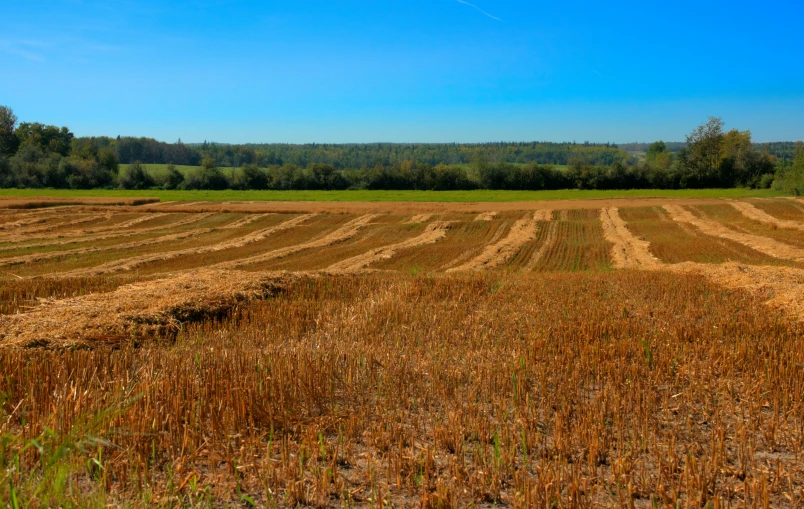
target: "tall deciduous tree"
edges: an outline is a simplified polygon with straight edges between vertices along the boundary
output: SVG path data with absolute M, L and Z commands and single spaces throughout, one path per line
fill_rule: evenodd
M 9 157 L 16 153 L 19 143 L 18 139 L 15 134 L 17 118 L 12 109 L 5 106 L 0 106 L 0 156 Z
M 696 128 L 686 139 L 688 150 L 688 165 L 700 181 L 714 184 L 720 164 L 722 143 L 724 137 L 723 130 L 724 123 L 720 117 L 710 117 L 707 123 Z

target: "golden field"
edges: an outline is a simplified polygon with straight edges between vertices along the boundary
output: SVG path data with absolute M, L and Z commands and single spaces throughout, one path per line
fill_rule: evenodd
M 0 502 L 25 506 L 492 507 L 803 507 L 804 498 L 804 202 L 793 199 L 614 199 L 539 203 L 88 203 L 0 203 Z

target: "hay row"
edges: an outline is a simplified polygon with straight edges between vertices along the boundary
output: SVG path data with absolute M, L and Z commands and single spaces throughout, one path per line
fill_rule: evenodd
M 110 262 L 98 266 L 61 273 L 60 275 L 70 277 L 99 275 L 132 270 L 148 263 L 168 260 L 177 258 L 181 256 L 202 254 L 243 247 L 249 244 L 263 240 L 278 232 L 295 227 L 315 216 L 314 214 L 310 214 L 293 218 L 278 225 L 250 233 L 242 237 L 206 246 L 163 252 L 147 254 Z
M 796 248 L 782 243 L 769 238 L 731 230 L 720 223 L 707 219 L 697 217 L 683 207 L 675 205 L 664 205 L 664 209 L 668 212 L 673 220 L 677 222 L 685 222 L 691 224 L 707 235 L 724 238 L 742 244 L 760 252 L 776 258 L 798 261 L 804 261 L 804 249 Z
M 558 222 L 552 221 L 549 223 L 547 235 L 544 241 L 537 251 L 534 253 L 524 266 L 522 270 L 529 272 L 535 269 L 539 262 L 543 259 L 545 255 L 553 246 L 557 238 L 558 226 Z
M 446 272 L 451 269 L 462 264 L 476 256 L 476 249 L 466 249 L 463 253 L 451 259 L 438 268 L 438 271 Z M 505 223 L 501 221 L 500 226 L 494 230 L 494 234 L 486 243 L 486 245 L 494 244 L 500 241 L 508 232 Z
M 432 218 L 433 214 L 420 214 L 413 216 L 407 220 L 403 221 L 402 224 L 416 224 L 423 223 L 428 221 Z
M 235 269 L 251 265 L 265 262 L 285 257 L 306 250 L 316 248 L 320 248 L 332 245 L 348 240 L 355 236 L 362 229 L 378 216 L 374 214 L 368 214 L 355 219 L 347 223 L 333 232 L 326 235 L 318 239 L 291 246 L 278 249 L 265 253 L 241 259 L 221 263 L 210 266 L 211 268 L 220 269 Z
M 485 212 L 478 215 L 474 218 L 474 221 L 491 221 L 495 218 L 494 217 L 499 213 L 495 211 L 493 212 Z
M 780 228 L 787 229 L 804 230 L 804 224 L 795 221 L 780 219 L 774 217 L 750 203 L 738 201 L 731 201 L 730 205 L 734 207 L 746 217 L 753 220 Z
M 247 216 L 221 228 L 226 229 L 234 229 L 249 225 L 257 221 L 273 215 L 274 214 L 251 214 Z
M 334 273 L 350 273 L 357 272 L 380 260 L 388 259 L 394 256 L 398 250 L 418 247 L 423 245 L 435 243 L 445 237 L 448 230 L 453 223 L 450 221 L 437 221 L 428 225 L 423 233 L 416 237 L 408 239 L 398 243 L 374 249 L 360 255 L 355 256 L 334 264 L 327 268 L 325 272 Z
M 539 223 L 552 220 L 552 212 L 545 210 L 540 210 L 516 221 L 506 237 L 499 241 L 485 247 L 481 254 L 464 264 L 449 270 L 448 272 L 458 271 L 481 270 L 493 268 L 503 264 L 517 254 L 524 244 L 536 238 Z
M 804 322 L 804 270 L 798 268 L 774 266 L 748 265 L 735 262 L 730 262 L 722 264 L 706 264 L 691 262 L 685 262 L 666 266 L 665 269 L 679 272 L 701 274 L 719 286 L 732 289 L 742 289 L 761 296 L 766 304 L 783 310 L 794 319 Z
M 604 238 L 612 244 L 611 251 L 612 262 L 615 268 L 649 268 L 662 265 L 662 262 L 650 253 L 649 242 L 638 238 L 632 234 L 620 216 L 618 208 L 603 208 L 601 212 L 601 219 Z
M 166 235 L 139 241 L 102 247 L 92 247 L 78 248 L 69 250 L 44 253 L 37 253 L 0 259 L 0 267 L 31 263 L 55 259 L 70 256 L 108 251 L 118 250 L 133 249 L 168 242 L 184 239 L 216 231 L 212 228 L 206 228 L 204 229 L 197 229 L 170 235 Z
M 8 242 L 22 242 L 30 240 L 62 239 L 58 241 L 52 242 L 42 242 L 34 244 L 30 244 L 21 247 L 46 247 L 74 243 L 121 238 L 189 225 L 203 220 L 213 215 L 212 213 L 202 213 L 198 214 L 193 214 L 181 220 L 166 225 L 162 225 L 144 228 L 139 228 L 123 232 L 115 231 L 120 228 L 119 224 L 101 229 L 79 230 L 71 232 L 61 232 L 48 235 L 38 236 L 33 239 L 27 236 L 20 236 L 13 238 L 5 238 L 1 241 Z M 5 251 L 19 249 L 20 246 L 0 247 L 0 251 Z M 113 233 L 104 233 L 109 230 Z
M 52 209 L 58 207 L 86 205 L 103 206 L 137 206 L 149 204 L 154 204 L 159 202 L 159 198 L 119 198 L 97 197 L 68 198 L 54 197 L 28 197 L 24 198 L 14 197 L 0 197 L 0 208 L 9 209 Z
M 49 223 L 39 226 L 35 226 L 19 230 L 15 230 L 13 234 L 18 237 L 35 235 L 40 233 L 52 231 L 57 228 L 59 229 L 71 226 L 82 224 L 100 219 L 105 217 L 107 219 L 111 217 L 111 213 L 99 214 L 89 214 L 85 217 L 61 223 Z M 45 221 L 39 221 L 40 223 Z
M 0 316 L 0 348 L 55 348 L 95 347 L 139 340 L 146 337 L 170 335 L 178 331 L 184 323 L 222 314 L 242 302 L 269 297 L 279 292 L 293 276 L 285 274 L 256 274 L 228 271 L 197 270 L 162 279 L 123 286 L 112 292 L 89 295 L 70 299 L 47 301 L 28 313 Z

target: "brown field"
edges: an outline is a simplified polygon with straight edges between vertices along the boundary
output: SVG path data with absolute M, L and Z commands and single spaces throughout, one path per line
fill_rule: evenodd
M 78 203 L 74 205 L 16 201 L 0 217 L 0 506 L 225 507 L 664 507 L 804 507 L 804 208 L 794 200 L 657 200 L 653 199 L 518 204 L 236 203 Z

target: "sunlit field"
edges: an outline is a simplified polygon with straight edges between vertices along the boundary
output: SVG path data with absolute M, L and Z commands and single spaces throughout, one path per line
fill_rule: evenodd
M 798 507 L 804 505 L 804 285 L 804 202 L 794 199 L 618 199 L 515 203 L 299 203 L 124 200 L 127 195 L 100 195 L 70 205 L 70 193 L 49 198 L 0 200 L 0 231 L 0 501 L 29 506 L 488 507 Z

